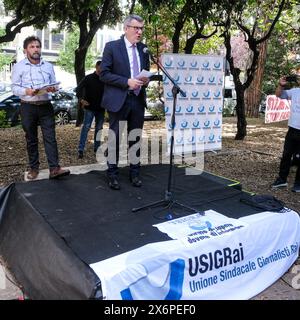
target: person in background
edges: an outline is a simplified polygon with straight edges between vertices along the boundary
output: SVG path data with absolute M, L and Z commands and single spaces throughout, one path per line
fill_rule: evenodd
M 134 187 L 141 187 L 142 183 L 139 176 L 140 170 L 140 144 L 144 119 L 144 115 L 146 104 L 146 94 L 145 89 L 150 79 L 146 77 L 136 78 L 142 69 L 150 70 L 149 54 L 143 50 L 146 46 L 141 42 L 144 25 L 143 19 L 137 15 L 129 15 L 124 21 L 124 36 L 115 41 L 108 42 L 105 47 L 102 60 L 100 78 L 105 84 L 102 102 L 102 106 L 108 110 L 109 118 L 109 128 L 107 162 L 108 166 L 107 173 L 109 187 L 114 190 L 119 190 L 120 186 L 118 180 L 119 140 L 119 133 L 121 133 L 123 124 L 126 120 L 128 135 L 131 132 L 137 133 L 132 141 L 128 141 L 130 150 L 136 149 L 135 156 L 129 152 L 130 171 L 129 178 Z
M 81 107 L 84 108 L 84 116 L 83 125 L 81 130 L 80 139 L 78 147 L 78 158 L 82 159 L 84 154 L 84 150 L 88 133 L 91 127 L 93 120 L 95 119 L 94 146 L 94 152 L 96 153 L 98 148 L 100 145 L 100 137 L 97 137 L 98 132 L 103 129 L 104 116 L 105 110 L 101 106 L 101 102 L 103 94 L 104 84 L 99 78 L 100 73 L 101 69 L 101 61 L 97 61 L 95 67 L 96 68 L 95 72 L 84 77 L 76 89 L 76 94 L 81 103 Z
M 285 138 L 284 147 L 280 164 L 279 175 L 272 185 L 272 188 L 278 188 L 287 187 L 287 178 L 289 174 L 292 158 L 294 154 L 299 154 L 300 150 L 300 88 L 298 87 L 287 90 L 284 89 L 287 83 L 287 77 L 284 76 L 280 78 L 275 94 L 278 97 L 291 100 L 290 116 L 288 122 L 288 131 Z M 292 189 L 293 192 L 300 192 L 300 166 L 298 165 L 295 178 L 294 185 Z
M 12 72 L 12 90 L 15 95 L 20 97 L 21 101 L 20 113 L 22 126 L 25 133 L 29 163 L 29 170 L 27 174 L 27 179 L 32 180 L 37 179 L 39 172 L 39 168 L 38 131 L 38 126 L 40 125 L 43 137 L 44 146 L 50 172 L 49 177 L 51 179 L 69 175 L 71 171 L 60 168 L 59 163 L 58 151 L 55 130 L 55 119 L 53 107 L 50 101 L 51 97 L 51 93 L 57 91 L 56 79 L 53 67 L 49 62 L 44 61 L 41 57 L 41 42 L 39 38 L 35 36 L 28 36 L 23 43 L 23 47 L 26 58 L 14 65 Z

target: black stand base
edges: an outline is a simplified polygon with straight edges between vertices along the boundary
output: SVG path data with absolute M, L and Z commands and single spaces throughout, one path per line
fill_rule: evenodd
M 142 210 L 155 207 L 162 206 L 166 209 L 170 209 L 175 205 L 179 206 L 179 207 L 187 209 L 193 212 L 197 213 L 200 211 L 196 209 L 183 204 L 177 201 L 172 199 L 172 193 L 168 191 L 165 192 L 165 197 L 164 199 L 153 202 L 141 207 L 135 208 L 132 209 L 132 212 L 136 212 Z

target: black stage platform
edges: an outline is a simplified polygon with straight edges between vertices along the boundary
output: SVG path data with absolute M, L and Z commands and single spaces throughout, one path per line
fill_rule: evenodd
M 85 299 L 101 297 L 101 282 L 89 265 L 153 242 L 169 240 L 168 236 L 152 226 L 167 219 L 171 213 L 174 218 L 193 213 L 174 207 L 174 210 L 164 210 L 160 207 L 132 213 L 132 208 L 139 207 L 164 198 L 168 177 L 169 169 L 168 165 L 151 165 L 142 167 L 143 188 L 134 188 L 128 181 L 128 168 L 121 168 L 120 173 L 121 191 L 113 191 L 107 185 L 105 172 L 93 171 L 86 174 L 74 175 L 58 180 L 43 180 L 27 183 L 16 183 L 2 189 L 0 196 L 0 254 L 17 280 L 23 287 L 26 295 L 32 299 Z M 229 217 L 236 218 L 262 211 L 239 202 L 243 193 L 240 184 L 224 178 L 215 176 L 205 172 L 200 175 L 185 175 L 185 168 L 174 168 L 173 185 L 171 190 L 175 199 L 182 203 L 200 210 L 212 209 Z

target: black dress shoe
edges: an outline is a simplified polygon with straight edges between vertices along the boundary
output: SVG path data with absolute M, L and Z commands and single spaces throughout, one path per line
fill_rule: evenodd
M 133 186 L 136 187 L 140 187 L 142 186 L 142 182 L 139 178 L 138 176 L 133 176 L 135 177 L 130 177 L 130 181 Z
M 78 159 L 83 159 L 83 155 L 84 157 L 83 152 L 83 151 L 78 151 Z
M 118 181 L 116 177 L 108 177 L 108 184 L 111 189 L 116 190 L 120 190 L 120 186 Z

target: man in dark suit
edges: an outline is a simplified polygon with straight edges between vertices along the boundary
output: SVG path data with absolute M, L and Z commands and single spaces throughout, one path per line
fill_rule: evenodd
M 107 162 L 108 168 L 107 172 L 109 185 L 113 190 L 119 190 L 118 173 L 119 149 L 120 136 L 124 127 L 124 121 L 126 121 L 129 144 L 129 154 L 130 170 L 129 177 L 133 186 L 140 187 L 142 183 L 139 176 L 140 170 L 140 146 L 142 131 L 144 120 L 144 112 L 146 105 L 146 95 L 145 88 L 150 80 L 146 77 L 137 77 L 137 75 L 142 69 L 149 70 L 150 65 L 148 53 L 144 52 L 145 45 L 140 42 L 144 26 L 143 20 L 140 16 L 134 15 L 130 15 L 124 21 L 124 35 L 119 40 L 108 42 L 105 47 L 102 60 L 100 78 L 105 84 L 102 105 L 109 112 L 109 125 L 110 131 L 108 139 L 108 153 Z

